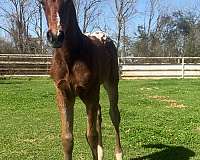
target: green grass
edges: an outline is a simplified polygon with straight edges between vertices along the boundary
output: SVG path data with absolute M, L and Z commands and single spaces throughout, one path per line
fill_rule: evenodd
M 124 153 L 124 159 L 141 160 L 145 159 L 154 160 L 200 160 L 200 79 L 178 80 L 167 79 L 165 80 L 143 80 L 121 81 L 119 87 L 120 96 L 119 105 L 122 117 L 121 126 L 121 134 Z M 55 102 L 55 92 L 53 84 L 51 80 L 47 78 L 35 78 L 31 79 L 25 78 L 20 79 L 5 79 L 0 80 L 0 159 L 3 160 L 58 160 L 62 159 L 62 148 L 60 140 L 60 121 L 59 116 Z M 75 141 L 74 152 L 73 156 L 75 160 L 91 160 L 91 154 L 85 138 L 86 122 L 86 117 L 85 108 L 81 101 L 77 98 L 75 109 L 74 137 Z M 114 140 L 114 131 L 108 113 L 108 101 L 104 90 L 102 88 L 101 96 L 101 100 L 103 119 L 103 139 L 105 156 L 105 160 L 113 160 Z

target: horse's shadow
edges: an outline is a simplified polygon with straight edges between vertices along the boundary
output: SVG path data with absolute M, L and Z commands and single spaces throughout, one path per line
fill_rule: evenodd
M 189 160 L 190 158 L 195 156 L 195 152 L 189 149 L 182 146 L 175 146 L 160 144 L 149 144 L 147 145 L 143 145 L 144 148 L 154 148 L 161 149 L 161 151 L 158 151 L 145 156 L 134 158 L 129 159 L 131 160 Z

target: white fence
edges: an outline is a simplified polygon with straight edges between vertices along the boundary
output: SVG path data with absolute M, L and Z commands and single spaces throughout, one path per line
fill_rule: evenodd
M 200 57 L 120 57 L 119 60 L 120 72 L 123 79 L 146 78 L 175 78 L 200 77 Z M 0 76 L 48 76 L 49 66 L 50 68 L 52 55 L 46 55 L 24 54 L 0 54 Z
M 119 62 L 121 75 L 122 79 L 146 78 L 189 78 L 200 77 L 200 57 L 121 57 L 123 58 L 119 58 Z

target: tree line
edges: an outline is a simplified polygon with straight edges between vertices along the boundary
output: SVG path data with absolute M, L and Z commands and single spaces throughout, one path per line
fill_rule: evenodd
M 157 56 L 161 57 L 165 56 L 169 57 L 176 56 L 200 56 L 200 12 L 198 9 L 198 2 L 195 1 L 194 8 L 188 9 L 176 9 L 170 10 L 162 9 L 162 0 L 146 0 L 146 8 L 142 11 L 137 10 L 137 4 L 142 0 L 73 0 L 77 11 L 77 17 L 81 28 L 83 32 L 91 32 L 97 30 L 108 32 L 115 41 L 119 56 L 140 56 L 144 57 L 149 56 Z M 46 27 L 41 5 L 39 0 L 1 0 L 0 5 L 0 29 L 1 33 L 5 33 L 0 38 L 0 53 L 35 53 L 40 54 L 49 52 L 50 50 L 45 38 Z M 133 27 L 133 23 L 138 17 L 142 17 L 139 24 Z M 108 23 L 108 18 L 112 19 L 113 24 Z M 106 17 L 105 12 L 109 13 L 111 17 Z M 134 28 L 138 28 L 135 31 Z

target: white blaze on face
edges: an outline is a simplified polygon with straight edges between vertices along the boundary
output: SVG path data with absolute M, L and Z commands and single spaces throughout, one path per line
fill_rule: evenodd
M 57 34 L 58 36 L 61 28 L 60 19 L 60 17 L 58 11 L 56 15 L 58 16 L 56 16 L 57 24 Z

